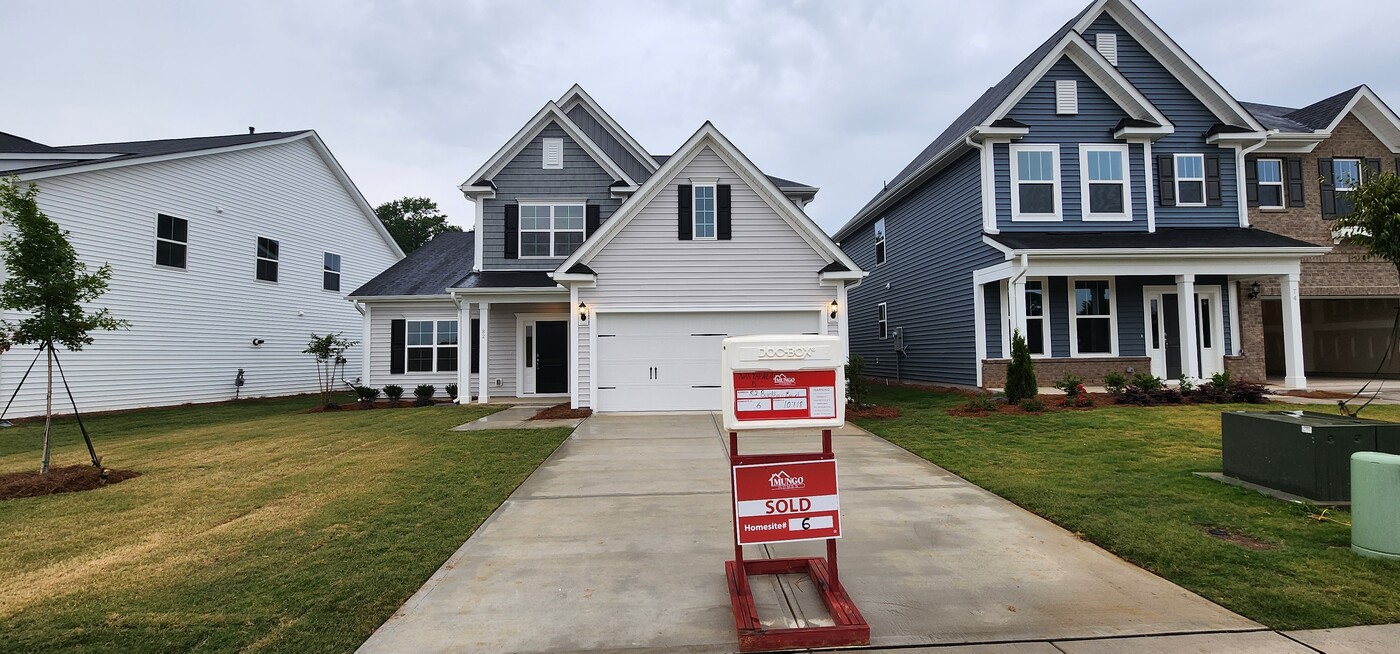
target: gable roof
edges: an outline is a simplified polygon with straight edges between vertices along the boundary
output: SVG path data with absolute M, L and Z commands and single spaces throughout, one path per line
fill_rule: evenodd
M 11 134 L 0 132 L 0 154 L 11 153 L 43 153 L 58 152 L 57 148 L 45 145 L 20 137 Z
M 1244 103 L 1246 107 L 1270 129 L 1285 134 L 1314 134 L 1321 138 L 1329 137 L 1347 115 L 1354 115 L 1384 143 L 1394 151 L 1400 152 L 1400 117 L 1368 87 L 1364 84 L 1298 109 L 1255 103 Z
M 781 190 L 788 192 L 808 192 L 815 193 L 821 189 L 818 187 L 770 175 L 766 175 L 771 182 Z M 672 155 L 652 155 L 658 163 L 664 164 Z
M 633 187 L 638 183 L 629 175 L 575 124 L 555 102 L 547 101 L 543 107 L 484 164 L 460 185 L 459 189 L 468 192 L 473 188 L 479 188 L 483 182 L 488 182 L 498 173 L 543 130 L 552 122 L 556 124 L 596 162 L 616 180 Z
M 461 232 L 443 232 L 355 290 L 348 297 L 448 295 L 447 289 L 455 287 L 471 273 L 474 262 L 474 231 Z
M 711 123 L 707 121 L 634 193 L 618 208 L 604 225 L 567 259 L 556 268 L 555 276 L 566 275 L 578 264 L 587 264 L 697 155 L 706 147 L 710 148 L 817 252 L 829 263 L 838 261 L 850 271 L 860 271 L 859 267 L 821 229 Z
M 635 159 L 647 169 L 647 176 L 656 171 L 660 165 L 653 156 L 609 115 L 579 84 L 575 84 L 561 96 L 557 103 L 567 114 L 574 104 L 580 104 L 606 128 L 608 132 L 624 146 Z

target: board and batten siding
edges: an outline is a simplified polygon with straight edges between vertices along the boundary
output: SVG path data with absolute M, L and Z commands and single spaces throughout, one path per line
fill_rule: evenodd
M 1005 231 L 1147 231 L 1146 180 L 1143 145 L 1129 144 L 1129 186 L 1132 203 L 1132 221 L 1084 221 L 1081 195 L 1080 144 L 1122 145 L 1112 137 L 1113 129 L 1127 114 L 1068 57 L 1062 57 L 1011 111 L 1008 117 L 1030 126 L 1029 134 L 1016 144 L 1038 144 L 1051 143 L 1059 145 L 1060 192 L 1062 200 L 1063 221 L 1013 221 L 1011 204 L 1010 147 L 1003 143 L 994 145 L 995 179 L 998 229 Z M 1078 114 L 1064 116 L 1056 114 L 1056 83 L 1060 80 L 1076 80 L 1078 90 Z
M 631 177 L 634 182 L 641 185 L 651 174 L 644 165 L 629 153 L 625 146 L 583 105 L 579 104 L 569 111 L 566 116 L 582 130 L 585 135 L 603 150 L 606 155 L 610 158 Z
M 873 220 L 841 243 L 848 256 L 871 275 L 848 293 L 848 325 L 851 354 L 863 356 L 869 376 L 966 385 L 975 385 L 977 374 L 973 271 L 1002 262 L 1002 254 L 983 242 L 979 155 L 974 152 L 962 157 L 885 212 L 887 262 L 875 265 Z M 887 303 L 889 329 L 903 328 L 908 356 L 896 364 L 893 338 L 882 340 L 878 337 L 877 304 Z
M 349 339 L 361 340 L 364 319 L 343 296 L 397 261 L 397 255 L 307 139 L 282 144 L 38 179 L 40 207 L 66 231 L 80 258 L 91 269 L 109 262 L 114 271 L 108 292 L 96 302 L 131 323 L 128 330 L 94 333 L 95 342 L 80 352 L 59 353 L 81 410 L 88 411 L 228 400 L 234 397 L 237 370 L 246 370 L 242 397 L 268 396 L 315 391 L 317 384 L 315 360 L 303 352 L 312 333 L 343 332 Z M 188 220 L 187 269 L 161 268 L 154 264 L 156 221 L 160 212 Z M 279 281 L 274 283 L 255 280 L 256 238 L 267 237 L 280 242 Z M 33 350 L 21 346 L 0 357 L 0 394 L 11 394 L 33 356 Z M 43 410 L 42 375 L 31 376 L 9 412 L 10 417 L 37 414 Z M 341 292 L 322 290 L 322 264 L 325 251 L 341 255 Z M 358 346 L 348 352 L 347 377 L 360 376 L 362 350 Z M 55 403 L 61 412 L 71 410 L 64 401 Z
M 465 360 L 466 350 L 470 343 L 470 325 L 460 325 L 460 315 L 455 303 L 449 300 L 424 302 L 369 302 L 371 322 L 370 377 L 363 383 L 380 389 L 389 384 L 401 386 L 404 390 L 404 397 L 412 399 L 414 387 L 420 384 L 431 384 L 435 386 L 439 397 L 446 397 L 445 385 L 458 383 L 458 372 L 406 372 L 398 375 L 391 372 L 392 340 L 392 320 L 420 321 L 425 320 L 441 321 L 446 320 L 459 321 L 459 366 L 469 366 L 469 361 Z M 472 390 L 474 394 L 477 376 L 472 374 Z M 473 309 L 471 316 L 476 319 L 479 313 Z
M 600 207 L 600 220 L 605 223 L 622 201 L 611 196 L 612 176 L 593 159 L 554 122 L 550 123 L 491 179 L 497 188 L 495 197 L 483 200 L 483 227 L 479 237 L 483 238 L 481 266 L 483 270 L 554 270 L 565 257 L 505 259 L 504 254 L 505 233 L 504 206 L 523 200 L 585 200 Z M 563 169 L 542 169 L 543 138 L 563 138 Z
M 1219 158 L 1220 164 L 1222 205 L 1218 207 L 1156 207 L 1155 216 L 1156 227 L 1239 227 L 1239 213 L 1236 180 L 1235 149 L 1205 144 L 1206 134 L 1220 120 L 1206 107 L 1152 55 L 1105 12 L 1096 19 L 1085 32 L 1084 37 L 1093 43 L 1099 33 L 1109 32 L 1117 34 L 1118 70 L 1173 123 L 1176 132 L 1153 142 L 1153 157 L 1172 154 L 1202 153 Z

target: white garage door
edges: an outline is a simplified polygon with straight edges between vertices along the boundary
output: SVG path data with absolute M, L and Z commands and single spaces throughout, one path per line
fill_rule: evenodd
M 820 312 L 808 311 L 784 312 L 702 313 L 604 313 L 596 314 L 597 346 L 595 357 L 597 400 L 595 408 L 601 411 L 717 411 L 721 408 L 720 377 L 721 340 L 728 336 L 764 334 L 816 334 L 820 323 Z

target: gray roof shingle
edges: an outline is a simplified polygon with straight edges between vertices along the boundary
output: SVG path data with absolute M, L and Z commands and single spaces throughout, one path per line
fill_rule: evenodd
M 1257 228 L 1160 228 L 1155 232 L 1083 232 L 1061 233 L 1031 232 L 1002 232 L 988 237 L 1013 250 L 1068 249 L 1130 249 L 1153 248 L 1230 248 L 1251 247 L 1276 248 L 1317 247 L 1311 244 Z
M 41 144 L 21 137 L 6 133 L 0 131 L 0 153 L 21 153 L 30 154 L 59 152 L 57 148 Z
M 1327 129 L 1357 93 L 1361 91 L 1362 86 L 1358 86 L 1290 113 L 1287 118 L 1316 130 Z
M 474 231 L 462 232 L 443 232 L 351 293 L 351 297 L 434 295 L 445 295 L 448 288 L 454 288 L 471 273 L 474 264 L 475 240 Z
M 87 154 L 113 154 L 117 156 L 101 159 L 102 163 L 147 157 L 198 151 L 283 139 L 307 133 L 310 129 L 286 132 L 272 132 L 172 139 L 63 146 L 55 147 L 43 152 Z M 41 165 L 13 171 L 17 173 L 50 170 L 92 164 L 92 159 Z

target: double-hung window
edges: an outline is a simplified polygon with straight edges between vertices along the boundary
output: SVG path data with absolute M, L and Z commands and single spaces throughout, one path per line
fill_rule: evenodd
M 457 320 L 435 321 L 406 321 L 406 371 L 411 372 L 449 372 L 458 370 L 458 351 L 459 337 Z
M 1344 216 L 1352 213 L 1354 207 L 1349 193 L 1355 190 L 1362 180 L 1362 160 L 1354 159 L 1334 159 L 1332 164 L 1335 193 L 1335 210 L 1337 216 Z
M 519 209 L 519 254 L 521 258 L 537 258 L 566 257 L 573 253 L 585 240 L 585 208 L 583 204 L 522 204 Z
M 257 240 L 256 263 L 256 280 L 278 282 L 278 266 L 280 245 L 278 241 L 258 236 Z
M 1045 280 L 1026 280 L 1025 285 L 1025 303 L 1026 331 L 1024 335 L 1029 353 L 1035 356 L 1044 356 L 1049 354 L 1049 325 L 1046 300 L 1048 288 Z
M 1176 154 L 1175 159 L 1176 176 L 1175 177 L 1177 206 L 1206 206 L 1205 187 L 1205 159 L 1203 154 Z
M 874 229 L 875 247 L 875 261 L 876 265 L 883 264 L 886 259 L 886 243 L 885 220 L 882 218 L 876 221 Z
M 1084 220 L 1131 220 L 1131 203 L 1128 181 L 1128 147 L 1124 145 L 1081 145 L 1080 152 L 1082 213 Z
M 188 224 L 187 220 L 158 213 L 155 250 L 155 265 L 183 269 L 187 266 L 188 231 Z
M 712 240 L 716 238 L 716 185 L 701 185 L 697 184 L 692 187 L 693 199 L 692 207 L 693 219 L 693 239 L 698 240 L 708 239 Z
M 340 291 L 340 281 L 341 259 L 340 255 L 327 252 L 323 254 L 323 289 L 331 291 Z
M 879 303 L 877 306 L 877 318 L 879 339 L 884 340 L 888 338 L 887 303 Z
M 1256 163 L 1256 168 L 1258 184 L 1258 203 L 1261 208 L 1272 209 L 1280 209 L 1285 207 L 1285 184 L 1282 171 L 1282 159 L 1258 159 Z
M 1020 144 L 1010 146 L 1012 189 L 1012 220 L 1061 220 L 1061 201 L 1059 183 L 1059 146 L 1054 144 Z
M 1113 289 L 1113 281 L 1106 279 L 1072 280 L 1070 300 L 1074 305 L 1071 313 L 1072 327 L 1072 356 L 1112 355 L 1116 354 L 1116 343 Z

